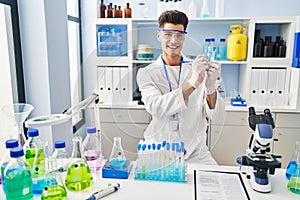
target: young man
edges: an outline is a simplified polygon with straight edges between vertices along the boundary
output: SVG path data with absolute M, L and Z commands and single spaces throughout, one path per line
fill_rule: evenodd
M 185 39 L 188 20 L 187 16 L 182 12 L 175 10 L 170 10 L 162 13 L 158 20 L 159 26 L 159 30 L 157 34 L 157 38 L 161 43 L 162 53 L 155 62 L 139 70 L 137 76 L 138 85 L 142 95 L 142 100 L 145 104 L 145 108 L 152 116 L 152 120 L 144 134 L 145 139 L 149 141 L 158 142 L 172 139 L 176 133 L 185 144 L 185 157 L 188 162 L 192 162 L 211 165 L 216 164 L 209 151 L 206 144 L 207 117 L 211 119 L 217 116 L 224 116 L 225 110 L 224 101 L 219 95 L 216 89 L 216 79 L 221 75 L 221 64 L 214 62 L 210 62 L 203 56 L 199 56 L 192 62 L 188 64 L 184 63 L 185 58 L 181 53 Z

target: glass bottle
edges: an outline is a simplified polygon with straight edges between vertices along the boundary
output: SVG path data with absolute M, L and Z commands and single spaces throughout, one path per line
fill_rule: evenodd
M 300 162 L 300 141 L 296 141 L 295 149 L 291 159 L 289 162 L 289 163 L 286 169 L 286 177 L 289 181 L 293 174 L 293 173 L 295 170 L 297 165 L 297 161 Z
M 52 155 L 56 160 L 57 168 L 60 171 L 65 171 L 67 169 L 69 160 L 69 155 L 66 149 L 66 145 L 64 140 L 56 140 L 54 144 L 55 149 Z
M 29 129 L 27 133 L 28 137 L 28 139 L 24 145 L 25 153 L 25 157 L 29 165 L 30 163 L 33 182 L 33 193 L 39 195 L 41 194 L 44 187 L 45 164 L 44 143 L 40 140 L 39 135 L 38 129 Z
M 119 137 L 114 137 L 114 142 L 112 152 L 110 156 L 109 162 L 110 166 L 116 169 L 123 169 L 126 163 L 126 159 L 122 146 L 121 142 L 121 138 Z
M 82 140 L 80 136 L 76 136 L 72 139 L 73 143 L 73 149 L 70 163 L 68 169 L 66 177 L 65 182 L 66 187 L 71 191 L 82 191 L 88 189 L 92 186 L 93 182 L 93 178 L 88 165 L 82 157 L 80 149 L 81 143 Z
M 220 38 L 220 42 L 218 46 L 217 60 L 226 60 L 227 58 L 227 48 L 226 39 L 224 38 Z
M 112 4 L 111 2 L 108 6 L 107 13 L 106 17 L 107 15 L 107 18 L 113 18 L 113 9 Z
M 127 6 L 124 10 L 124 17 L 127 18 L 131 18 L 132 12 L 130 7 L 130 3 L 127 3 Z
M 47 161 L 47 171 L 45 177 L 45 186 L 43 192 L 42 190 L 41 200 L 53 200 L 57 199 L 62 200 L 66 200 L 67 198 L 67 192 L 60 175 L 59 171 L 55 170 L 57 169 L 56 160 L 54 157 L 50 156 Z
M 118 17 L 121 18 L 123 17 L 123 12 L 120 5 L 119 7 L 118 5 Z
M 105 14 L 106 10 L 106 6 L 103 4 L 103 0 L 101 0 L 99 11 L 101 13 L 99 14 L 100 18 L 105 18 L 106 17 Z
M 7 139 L 5 143 L 6 151 L 4 154 L 3 158 L 1 160 L 1 179 L 2 187 L 4 191 L 5 193 L 6 191 L 5 186 L 4 171 L 10 160 L 10 149 L 17 147 L 18 147 L 19 143 L 18 145 L 18 140 L 16 139 L 9 139 L 8 141 Z
M 6 200 L 30 200 L 33 198 L 32 181 L 32 177 L 29 163 L 25 160 L 24 156 L 24 152 L 22 148 L 21 147 L 17 147 L 12 149 L 11 148 L 10 155 L 11 159 L 8 164 L 4 171 L 4 175 L 6 187 Z
M 86 127 L 86 131 L 87 135 L 84 140 L 82 144 L 82 151 L 86 161 L 88 161 L 87 162 L 92 173 L 98 172 L 101 170 L 102 166 L 102 157 L 101 146 L 101 142 L 100 142 L 96 132 L 96 127 Z

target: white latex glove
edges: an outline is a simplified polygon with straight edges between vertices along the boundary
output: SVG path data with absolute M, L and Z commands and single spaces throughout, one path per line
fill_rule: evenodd
M 204 79 L 207 69 L 208 71 L 209 66 L 208 61 L 205 56 L 197 56 L 197 57 L 192 63 L 192 75 L 189 81 L 188 81 L 194 88 L 198 88 L 200 84 L 201 84 Z
M 206 95 L 209 95 L 215 92 L 216 88 L 216 81 L 219 76 L 220 78 L 221 72 L 221 65 L 220 63 L 215 61 L 211 61 L 210 63 L 209 61 L 209 67 L 207 71 L 207 76 L 205 84 L 206 86 Z

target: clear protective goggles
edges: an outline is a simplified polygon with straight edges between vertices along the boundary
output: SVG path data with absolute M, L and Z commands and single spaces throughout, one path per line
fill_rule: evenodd
M 159 31 L 161 34 L 163 38 L 168 40 L 172 38 L 174 35 L 175 39 L 180 40 L 182 40 L 186 37 L 184 36 L 188 33 L 185 31 L 180 30 L 166 29 L 159 29 Z

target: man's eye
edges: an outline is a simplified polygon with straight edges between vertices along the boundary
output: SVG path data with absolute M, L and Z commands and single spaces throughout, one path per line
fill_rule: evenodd
M 170 37 L 172 36 L 172 33 L 165 33 L 165 36 Z

